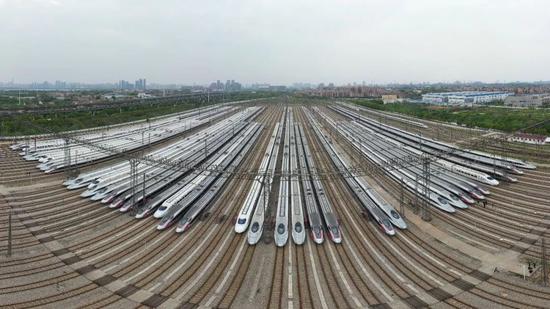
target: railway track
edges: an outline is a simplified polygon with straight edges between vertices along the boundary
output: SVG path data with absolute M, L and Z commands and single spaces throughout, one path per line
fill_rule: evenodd
M 226 187 L 199 222 L 183 234 L 156 231 L 157 220 L 148 217 L 139 221 L 79 197 L 58 184 L 30 190 L 16 190 L 0 201 L 0 251 L 4 249 L 8 206 L 18 213 L 13 223 L 15 257 L 1 262 L 0 280 L 11 280 L 11 285 L 0 285 L 0 294 L 8 296 L 6 303 L 0 301 L 0 305 L 21 308 L 40 306 L 81 306 L 86 308 L 117 307 L 155 307 L 162 304 L 227 308 L 239 306 L 235 299 L 249 292 L 250 264 L 259 253 L 255 246 L 247 246 L 245 234 L 233 234 L 233 222 L 251 184 L 251 180 L 235 178 L 226 183 Z M 522 284 L 503 276 L 482 273 L 465 258 L 449 253 L 449 249 L 428 236 L 415 225 L 393 237 L 386 236 L 366 220 L 361 207 L 343 179 L 322 179 L 328 197 L 340 219 L 344 240 L 339 246 L 327 240 L 320 246 L 307 239 L 303 247 L 290 243 L 274 251 L 268 307 L 278 308 L 389 307 L 401 305 L 413 307 L 434 305 L 458 308 L 474 308 L 484 304 L 502 307 L 527 308 L 543 308 L 550 300 L 550 294 L 545 290 Z M 527 258 L 540 256 L 538 239 L 546 235 L 548 240 L 548 206 L 541 200 L 550 197 L 543 189 L 545 182 L 550 180 L 550 172 L 537 170 L 519 177 L 520 183 L 494 188 L 487 208 L 474 206 L 463 212 L 452 215 L 432 211 L 434 225 L 451 229 L 489 246 L 517 251 Z M 256 119 L 267 125 L 255 145 L 241 165 L 251 170 L 257 169 L 275 122 L 279 120 L 283 109 L 279 106 L 269 108 Z M 334 170 L 330 159 L 309 125 L 304 125 L 305 136 L 312 150 L 314 160 L 322 171 Z M 375 175 L 378 182 L 393 199 L 398 199 L 400 185 L 381 175 Z M 360 158 L 344 140 L 335 138 L 335 142 L 355 164 L 371 164 L 365 159 Z M 130 302 L 127 297 L 143 292 L 151 295 L 140 302 Z M 116 292 L 106 292 L 105 286 L 115 281 L 124 287 Z M 63 249 L 53 252 L 42 245 L 56 242 L 63 244 Z M 294 108 L 297 122 L 308 124 L 300 108 Z M 101 276 L 95 281 L 82 278 L 94 272 L 101 272 Z M 273 233 L 266 218 L 265 234 Z M 24 295 L 18 302 L 12 296 L 17 294 Z M 35 255 L 25 254 L 29 250 L 35 250 Z M 45 180 L 58 179 L 50 174 Z M 34 226 L 34 235 L 27 231 Z M 8 159 L 16 161 L 19 157 L 13 156 Z M 54 286 L 64 287 L 55 291 Z M 407 193 L 406 199 L 414 198 Z
M 109 296 L 109 299 L 113 298 L 111 297 L 113 296 Z M 97 239 L 96 240 L 97 242 Z
M 407 231 L 406 233 L 398 233 L 397 242 L 396 240 L 397 245 L 402 252 L 408 252 L 418 265 L 422 265 L 431 271 L 438 270 L 434 273 L 441 279 L 448 282 L 455 282 L 461 280 L 457 275 L 456 270 L 450 270 L 446 267 L 443 267 L 444 264 L 435 264 L 431 261 L 427 259 L 423 261 L 418 249 L 416 248 L 407 247 L 405 243 L 399 241 L 403 237 L 407 237 L 401 235 L 414 235 Z M 473 287 L 468 291 L 475 294 L 480 297 L 502 305 L 512 305 L 516 307 L 530 306 L 530 302 L 518 302 L 502 301 L 499 297 L 499 295 L 488 293 L 485 291 Z M 431 290 L 434 297 L 440 300 L 448 299 L 452 295 L 443 293 L 436 288 L 432 288 Z M 456 261 L 453 261 L 454 266 L 450 266 L 469 273 L 471 273 L 475 271 L 468 268 Z M 417 243 L 421 248 L 426 247 L 426 243 L 419 242 L 417 237 Z M 441 257 L 440 261 L 449 261 L 449 257 Z M 405 269 L 407 265 L 403 265 L 403 267 L 399 267 L 400 270 Z M 382 233 L 378 232 L 380 238 L 384 236 Z M 399 192 L 394 184 L 394 187 L 395 192 Z M 391 251 L 390 248 L 386 248 L 385 252 Z M 356 159 L 359 156 L 349 156 Z M 398 257 L 390 260 L 395 261 L 399 258 Z M 383 243 L 377 246 L 382 247 Z M 428 275 L 423 277 L 430 277 Z M 456 282 L 455 285 L 459 285 Z M 453 300 L 454 303 L 457 300 Z M 419 282 L 415 280 L 414 282 Z

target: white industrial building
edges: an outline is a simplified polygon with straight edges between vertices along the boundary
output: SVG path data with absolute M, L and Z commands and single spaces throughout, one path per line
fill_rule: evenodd
M 533 94 L 531 95 L 525 95 L 511 96 L 507 97 L 504 103 L 506 106 L 521 107 L 540 107 L 544 105 L 550 104 L 550 94 Z
M 504 99 L 513 94 L 506 92 L 499 92 L 477 91 L 464 91 L 462 92 L 454 92 L 434 93 L 430 93 L 422 95 L 422 101 L 426 103 L 436 104 L 441 105 L 464 105 L 483 104 L 492 102 Z

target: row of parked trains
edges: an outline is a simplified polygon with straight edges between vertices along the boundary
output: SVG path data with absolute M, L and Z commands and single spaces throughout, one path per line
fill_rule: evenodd
M 340 105 L 331 105 L 329 109 L 348 119 L 344 121 L 337 121 L 317 108 L 313 108 L 317 116 L 326 124 L 324 133 L 320 130 L 321 124 L 316 120 L 311 112 L 305 111 L 324 146 L 331 155 L 336 166 L 356 180 L 359 186 L 347 179 L 351 191 L 358 192 L 364 177 L 358 177 L 365 173 L 372 173 L 371 170 L 348 166 L 341 152 L 335 149 L 328 134 L 330 130 L 334 130 L 348 141 L 356 151 L 378 167 L 407 190 L 427 200 L 432 206 L 451 214 L 459 209 L 465 209 L 478 201 L 483 201 L 490 192 L 484 185 L 495 186 L 501 181 L 516 182 L 517 180 L 512 174 L 523 174 L 522 169 L 536 169 L 534 164 L 511 158 L 504 158 L 476 151 L 464 150 L 452 145 L 426 138 L 376 121 Z M 395 234 L 394 227 L 405 228 L 398 213 L 393 209 L 385 212 L 380 200 L 372 199 L 381 212 L 363 202 L 362 203 L 386 234 L 391 235 Z M 423 168 L 427 159 L 429 163 L 430 181 L 426 185 Z M 364 192 L 373 191 L 366 188 Z
M 387 235 L 394 235 L 397 229 L 407 229 L 407 224 L 399 212 L 376 191 L 370 177 L 364 177 L 360 167 L 353 166 L 349 157 L 343 153 L 342 144 L 333 142 L 331 132 L 335 132 L 354 148 L 355 152 L 374 164 L 389 177 L 436 208 L 451 213 L 485 199 L 490 193 L 486 186 L 496 186 L 501 181 L 516 182 L 515 174 L 523 174 L 522 169 L 535 169 L 532 163 L 463 149 L 386 125 L 365 116 L 342 104 L 328 106 L 332 113 L 326 112 L 316 107 L 284 107 L 283 115 L 270 133 L 259 167 L 243 193 L 243 200 L 235 217 L 235 233 L 245 233 L 250 245 L 256 244 L 265 236 L 264 226 L 272 226 L 276 246 L 284 246 L 291 240 L 301 246 L 306 240 L 308 232 L 315 243 L 320 244 L 327 238 L 336 243 L 342 243 L 343 235 L 332 202 L 339 202 L 329 197 L 312 152 L 325 151 L 331 159 L 331 166 L 340 176 L 368 214 Z M 149 123 L 153 132 L 165 132 L 156 138 L 161 140 L 202 124 L 226 113 L 226 117 L 184 138 L 150 152 L 140 161 L 124 161 L 83 173 L 64 182 L 69 190 L 86 188 L 80 195 L 123 212 L 133 211 L 135 218 L 141 219 L 151 215 L 160 220 L 156 229 L 163 230 L 175 224 L 177 233 L 185 232 L 199 216 L 207 211 L 226 188 L 227 181 L 242 168 L 242 162 L 256 144 L 265 126 L 253 121 L 266 107 L 255 106 L 239 109 L 230 105 L 155 119 Z M 142 146 L 135 136 L 147 133 L 143 123 L 129 124 L 136 132 L 129 132 L 120 127 L 82 133 L 78 138 L 87 141 L 72 148 L 82 152 L 84 160 L 77 163 L 94 162 L 108 154 L 95 155 L 86 143 L 96 143 L 124 151 Z M 39 167 L 47 172 L 62 169 L 67 162 L 60 154 L 67 151 L 64 141 L 55 138 L 42 141 L 13 144 L 12 149 L 19 150 L 26 160 L 40 160 Z M 430 165 L 430 181 L 426 184 L 423 169 L 427 157 Z M 305 115 L 306 123 L 294 121 L 297 108 Z M 319 149 L 309 143 L 308 137 L 318 141 Z M 311 126 L 311 136 L 306 136 L 304 125 Z M 337 113 L 345 121 L 336 121 L 332 112 Z
M 10 146 L 12 150 L 18 150 L 25 160 L 39 162 L 38 168 L 47 173 L 52 173 L 74 164 L 82 164 L 94 162 L 110 157 L 115 152 L 122 152 L 134 150 L 153 144 L 207 123 L 224 114 L 233 111 L 236 107 L 224 106 L 218 106 L 164 116 L 124 124 L 65 133 L 66 138 L 60 138 L 28 139 L 23 142 L 17 143 Z
M 306 227 L 310 228 L 311 239 L 318 244 L 324 243 L 325 230 L 329 239 L 336 243 L 342 243 L 342 233 L 338 221 L 326 194 L 322 182 L 316 177 L 312 177 L 316 172 L 316 166 L 301 123 L 295 123 L 293 108 L 286 108 L 282 120 L 275 126 L 255 180 L 248 193 L 247 197 L 240 210 L 235 225 L 235 232 L 242 233 L 248 229 L 248 240 L 251 245 L 258 242 L 262 236 L 266 210 L 269 205 L 269 197 L 278 183 L 278 192 L 274 214 L 274 238 L 276 246 L 284 246 L 288 241 L 290 234 L 295 244 L 300 245 L 304 243 L 306 238 Z M 280 167 L 276 166 L 280 160 Z M 276 167 L 280 172 L 276 173 Z M 281 154 L 282 158 L 278 159 Z

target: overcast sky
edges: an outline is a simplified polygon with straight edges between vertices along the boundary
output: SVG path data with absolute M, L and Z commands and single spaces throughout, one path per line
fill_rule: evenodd
M 218 79 L 234 79 L 245 83 L 262 82 L 285 84 L 296 82 L 373 83 L 439 81 L 480 81 L 550 80 L 550 0 L 364 0 L 351 1 L 247 0 L 240 1 L 218 0 L 158 0 L 0 0 L 0 81 L 14 80 L 18 82 L 63 80 L 85 82 L 113 82 L 122 79 L 133 80 L 144 76 L 149 82 L 199 84 Z

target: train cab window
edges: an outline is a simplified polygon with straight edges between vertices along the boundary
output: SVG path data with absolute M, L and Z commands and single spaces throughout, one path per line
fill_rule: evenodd
M 331 229 L 331 231 L 333 235 L 333 237 L 339 237 L 339 230 L 336 226 L 332 226 Z
M 295 224 L 295 231 L 298 233 L 302 232 L 303 228 L 302 224 L 299 222 Z
M 314 234 L 316 235 L 320 235 L 321 229 L 317 226 L 316 225 L 313 229 Z
M 75 181 L 77 183 L 83 182 L 82 181 L 83 179 L 80 178 Z
M 388 221 L 390 220 L 384 219 L 383 218 L 382 223 L 387 229 L 391 229 L 391 223 Z
M 494 178 L 490 176 L 487 176 L 487 179 L 492 181 L 493 179 L 494 181 Z
M 246 219 L 244 218 L 239 218 L 238 220 L 238 224 L 244 224 L 246 221 Z
M 167 206 L 162 206 L 158 209 L 161 211 L 163 211 L 167 209 Z
M 398 219 L 400 218 L 400 216 L 395 210 L 391 210 L 390 212 L 393 218 Z
M 251 231 L 254 233 L 256 233 L 259 229 L 260 226 L 258 222 L 254 222 L 251 228 Z
M 282 234 L 285 233 L 285 228 L 284 223 L 283 225 L 282 223 L 278 225 L 277 230 L 278 234 Z
M 106 191 L 108 189 L 105 187 L 101 189 L 97 192 L 99 193 L 102 193 Z
M 457 201 L 460 199 L 454 194 L 450 194 L 450 196 L 453 200 Z

